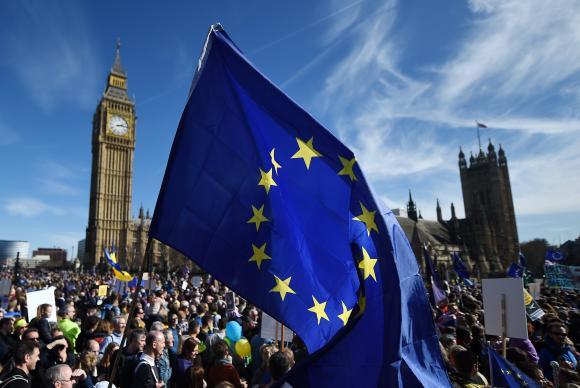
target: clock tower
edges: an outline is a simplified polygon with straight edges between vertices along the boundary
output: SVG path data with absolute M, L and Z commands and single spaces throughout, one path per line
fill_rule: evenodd
M 128 255 L 128 244 L 132 238 L 130 233 L 132 198 L 132 178 L 135 141 L 135 107 L 134 102 L 127 93 L 127 75 L 121 65 L 120 44 L 118 41 L 114 63 L 108 75 L 105 90 L 93 116 L 92 143 L 92 167 L 88 226 L 86 233 L 86 250 L 84 262 L 86 268 L 100 263 L 104 255 L 103 250 L 113 244 L 119 253 L 118 256 L 123 262 Z

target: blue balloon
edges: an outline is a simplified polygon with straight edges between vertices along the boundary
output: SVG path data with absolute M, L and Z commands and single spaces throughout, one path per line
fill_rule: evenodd
M 226 337 L 228 337 L 231 341 L 235 342 L 239 340 L 241 338 L 242 334 L 242 328 L 240 324 L 235 321 L 231 321 L 226 324 Z

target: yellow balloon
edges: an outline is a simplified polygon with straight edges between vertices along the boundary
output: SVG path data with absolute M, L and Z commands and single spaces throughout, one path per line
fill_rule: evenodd
M 240 338 L 235 344 L 235 350 L 238 355 L 243 358 L 248 357 L 251 355 L 251 346 L 248 340 L 244 338 Z

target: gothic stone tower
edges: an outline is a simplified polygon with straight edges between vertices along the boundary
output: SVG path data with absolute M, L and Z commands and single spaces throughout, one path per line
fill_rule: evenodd
M 117 43 L 115 60 L 107 79 L 106 88 L 93 116 L 92 149 L 92 167 L 89 216 L 86 239 L 85 267 L 98 264 L 103 256 L 103 249 L 114 243 L 121 258 L 127 257 L 127 244 L 129 227 L 131 219 L 133 161 L 135 142 L 135 108 L 134 103 L 127 93 L 127 76 L 121 65 L 120 52 L 120 43 Z
M 463 150 L 459 154 L 459 165 L 466 219 L 469 225 L 466 237 L 471 257 L 477 262 L 482 270 L 500 271 L 518 258 L 519 246 L 511 188 L 507 163 L 504 150 L 500 147 L 497 155 L 493 145 L 490 140 L 487 155 L 481 150 L 475 159 L 472 154 L 468 167 Z

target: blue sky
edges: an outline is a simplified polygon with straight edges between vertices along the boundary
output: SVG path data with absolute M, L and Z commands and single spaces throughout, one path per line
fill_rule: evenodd
M 410 189 L 424 217 L 434 219 L 436 197 L 440 200 L 445 218 L 450 218 L 449 203 L 454 202 L 460 216 L 464 216 L 456 154 L 461 144 L 466 153 L 478 151 L 474 125 L 476 119 L 488 125 L 481 138 L 502 144 L 508 157 L 520 241 L 542 236 L 555 244 L 580 235 L 580 5 L 574 0 L 541 1 L 497 0 L 448 1 L 444 4 L 426 1 L 243 1 L 202 2 L 106 1 L 40 1 L 0 1 L 0 239 L 30 240 L 31 247 L 58 246 L 69 249 L 84 237 L 88 214 L 91 149 L 90 139 L 92 115 L 102 93 L 113 59 L 116 38 L 122 38 L 122 62 L 129 75 L 129 93 L 135 97 L 138 117 L 132 213 L 137 214 L 140 203 L 153 210 L 172 140 L 209 24 L 220 22 L 252 62 L 266 75 L 351 147 L 376 190 L 390 207 L 403 207 Z

